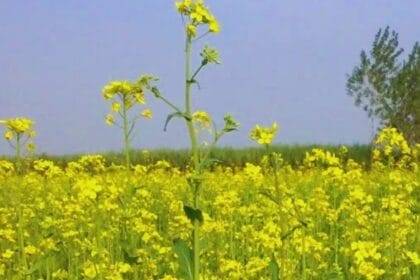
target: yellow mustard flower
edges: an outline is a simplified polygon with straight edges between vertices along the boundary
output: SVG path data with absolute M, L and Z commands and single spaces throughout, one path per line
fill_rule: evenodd
M 10 259 L 14 254 L 14 252 L 12 250 L 8 249 L 1 255 L 4 259 Z
M 13 135 L 14 135 L 12 131 L 9 130 L 4 133 L 4 138 L 9 141 L 13 139 Z
M 153 113 L 151 109 L 146 109 L 141 112 L 141 116 L 142 116 L 147 119 L 151 119 L 153 117 Z
M 278 130 L 278 126 L 276 122 L 274 122 L 271 127 L 262 127 L 258 125 L 257 125 L 251 130 L 250 134 L 250 138 L 259 144 L 263 145 L 267 145 L 271 144 L 274 139 L 276 135 Z
M 112 114 L 108 114 L 105 118 L 106 124 L 110 126 L 114 125 L 115 123 L 115 119 L 113 115 Z
M 212 121 L 211 117 L 207 112 L 203 111 L 197 111 L 195 112 L 194 112 L 192 117 L 194 122 L 195 122 L 204 128 L 210 128 Z
M 115 112 L 119 112 L 121 109 L 121 104 L 118 102 L 113 102 L 112 105 L 112 111 Z
M 91 262 L 86 262 L 83 269 L 83 274 L 86 278 L 91 279 L 95 279 L 97 275 L 97 270 L 95 264 L 94 264 Z
M 25 254 L 29 255 L 33 255 L 37 254 L 39 250 L 34 246 L 33 245 L 29 245 L 25 247 L 24 250 Z

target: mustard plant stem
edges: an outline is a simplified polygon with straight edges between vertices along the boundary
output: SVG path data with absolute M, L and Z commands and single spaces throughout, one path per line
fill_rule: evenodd
M 127 170 L 130 168 L 130 144 L 129 133 L 130 135 L 128 120 L 127 109 L 126 104 L 126 100 L 123 100 L 122 105 L 123 128 L 124 138 L 124 148 L 125 158 Z
M 16 161 L 17 171 L 19 175 L 21 172 L 21 138 L 20 134 L 17 134 L 16 137 L 16 145 L 15 150 L 16 154 L 15 155 L 16 157 Z
M 186 40 L 185 53 L 185 114 L 189 117 L 186 121 L 191 144 L 191 151 L 193 163 L 193 167 L 196 174 L 199 173 L 199 157 L 197 143 L 197 137 L 193 122 L 191 118 L 192 112 L 191 87 L 191 57 L 192 41 L 190 36 L 187 36 Z M 200 254 L 200 246 L 199 242 L 200 238 L 199 233 L 199 221 L 194 219 L 193 240 L 193 280 L 199 280 L 200 270 L 199 256 Z M 193 200 L 194 204 L 194 208 L 199 209 L 199 194 L 200 182 L 193 185 L 194 189 L 193 192 L 194 196 Z

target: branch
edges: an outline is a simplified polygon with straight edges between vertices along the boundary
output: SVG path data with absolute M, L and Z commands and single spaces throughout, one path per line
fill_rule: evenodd
M 10 146 L 14 149 L 16 149 L 16 146 L 14 145 L 8 140 L 7 142 L 8 142 Z
M 23 142 L 22 145 L 25 145 L 28 141 L 30 138 L 29 136 L 26 136 L 26 138 Z
M 221 133 L 218 133 L 216 125 L 214 121 L 212 121 L 212 127 L 214 138 L 213 136 L 213 141 L 209 146 L 207 150 L 202 159 L 202 163 L 204 163 L 208 158 L 211 152 L 214 148 L 218 142 L 225 133 L 223 130 Z M 201 165 L 200 167 L 202 167 Z
M 113 125 L 114 125 L 120 128 L 120 129 L 124 129 L 123 128 L 120 124 L 115 121 L 114 120 Z
M 193 42 L 197 41 L 203 38 L 211 32 L 209 31 L 208 31 L 203 34 L 194 39 Z
M 296 230 L 300 228 L 308 226 L 307 225 L 307 224 L 301 221 L 298 221 L 302 224 L 294 226 L 292 229 L 283 235 L 281 236 L 281 240 L 284 241 L 286 239 L 296 231 Z
M 201 70 L 205 65 L 206 64 L 202 63 L 201 64 L 198 68 L 194 73 L 188 82 L 191 83 L 197 82 L 195 80 L 195 78 Z
M 279 206 L 280 204 L 272 195 L 266 192 L 262 192 L 261 190 L 260 194 L 266 197 L 276 204 L 277 205 Z
M 163 96 L 157 87 L 154 87 L 150 88 L 150 90 L 154 95 L 155 97 L 160 99 L 170 107 L 180 114 L 185 114 L 179 108 Z
M 175 111 L 180 113 L 183 114 L 181 110 L 175 105 L 168 100 L 164 97 L 160 95 L 156 97 L 158 97 L 159 98 L 170 107 L 175 110 Z
M 131 123 L 130 127 L 128 131 L 128 136 L 130 136 L 133 131 L 134 128 L 137 120 L 140 118 L 137 117 L 130 121 Z

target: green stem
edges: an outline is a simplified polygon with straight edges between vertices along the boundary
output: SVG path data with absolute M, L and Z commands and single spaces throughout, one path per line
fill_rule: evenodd
M 16 135 L 16 146 L 15 150 L 16 154 L 15 153 L 16 159 L 16 165 L 18 174 L 22 173 L 21 172 L 21 136 L 18 132 Z
M 302 241 L 303 252 L 302 255 L 302 279 L 305 280 L 306 278 L 306 254 L 305 250 L 306 244 L 305 240 L 306 236 L 303 236 Z M 304 234 L 306 233 L 304 230 Z
M 199 158 L 197 142 L 197 137 L 195 129 L 191 117 L 192 113 L 191 90 L 191 54 L 192 44 L 191 37 L 187 36 L 185 50 L 185 111 L 186 115 L 190 117 L 186 122 L 191 144 L 191 151 L 193 160 L 193 164 L 195 172 L 198 173 L 199 171 Z M 193 272 L 193 280 L 199 280 L 200 270 L 200 265 L 199 261 L 200 249 L 199 238 L 200 240 L 199 231 L 199 221 L 194 219 L 193 240 L 193 265 L 194 263 Z M 200 183 L 196 183 L 198 184 L 194 184 L 194 208 L 199 209 L 199 193 Z
M 23 218 L 23 212 L 22 205 L 23 204 L 19 203 L 18 208 L 18 232 L 19 244 L 19 248 L 22 265 L 24 270 L 23 273 L 26 273 L 27 271 L 28 266 L 27 263 L 26 255 L 24 251 L 25 245 L 24 237 Z
M 277 157 L 276 159 L 277 156 L 274 151 L 271 147 L 270 145 L 266 145 L 266 149 L 269 159 L 269 163 L 271 168 L 273 172 L 274 179 L 274 183 L 276 194 L 276 198 L 279 205 L 280 205 L 281 201 L 281 194 L 279 184 L 278 172 Z
M 338 216 L 337 219 L 334 223 L 334 235 L 335 233 L 334 242 L 334 261 L 337 267 L 338 267 L 338 251 L 339 247 L 338 232 Z M 334 202 L 334 209 L 337 213 L 337 194 L 336 187 L 334 184 L 333 188 Z
M 195 79 L 198 74 L 205 65 L 203 62 L 200 66 L 194 73 L 190 79 L 191 84 L 193 82 L 194 82 Z
M 122 107 L 123 126 L 124 140 L 124 148 L 125 158 L 127 170 L 130 168 L 130 151 L 129 128 L 127 112 L 126 102 L 125 98 L 123 98 Z
M 158 98 L 159 98 L 170 107 L 176 111 L 176 112 L 181 113 L 183 112 L 176 106 L 167 99 L 164 97 L 160 95 Z
M 186 81 L 185 88 L 185 111 L 187 116 L 191 117 L 192 114 L 191 88 L 190 76 L 191 74 L 190 66 L 191 64 L 191 49 L 192 45 L 191 38 L 187 38 L 186 46 L 185 53 L 186 51 L 185 70 Z M 196 132 L 193 125 L 192 119 L 190 118 L 187 122 L 187 126 L 190 138 L 191 145 L 191 149 L 193 160 L 194 168 L 197 168 L 199 164 L 198 152 L 197 147 L 197 137 Z
M 46 261 L 46 269 L 47 279 L 45 280 L 51 280 L 50 264 L 50 258 L 51 257 L 47 256 Z

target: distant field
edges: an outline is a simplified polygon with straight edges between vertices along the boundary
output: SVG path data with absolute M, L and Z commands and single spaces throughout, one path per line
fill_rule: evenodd
M 266 153 L 265 149 L 258 147 L 237 148 L 227 147 L 214 149 L 210 156 L 218 161 L 220 165 L 232 167 L 243 167 L 247 162 L 257 164 Z M 190 160 L 188 150 L 182 149 L 156 149 L 148 150 L 146 154 L 143 150 L 133 150 L 131 153 L 132 164 L 152 164 L 160 160 L 164 160 L 170 162 L 174 167 L 178 167 L 184 169 L 187 164 Z M 341 146 L 335 145 L 317 145 L 276 145 L 272 147 L 273 151 L 281 153 L 285 162 L 295 167 L 300 165 L 306 153 L 314 148 L 320 148 L 337 154 Z M 370 145 L 352 145 L 348 147 L 348 157 L 367 167 L 370 166 Z M 68 162 L 76 160 L 84 154 L 75 154 L 59 156 L 53 155 L 48 155 L 44 154 L 36 157 L 40 158 L 53 160 L 58 166 L 65 166 Z M 119 152 L 106 152 L 101 154 L 106 158 L 107 164 L 124 164 L 124 155 Z

